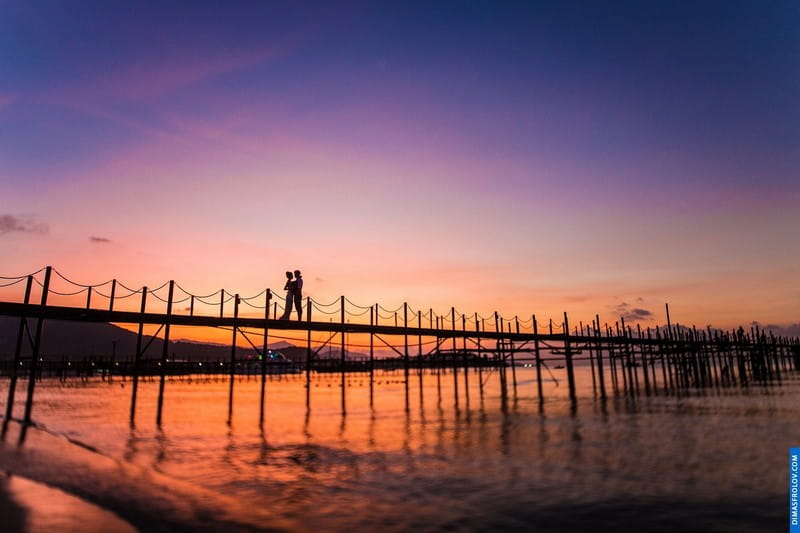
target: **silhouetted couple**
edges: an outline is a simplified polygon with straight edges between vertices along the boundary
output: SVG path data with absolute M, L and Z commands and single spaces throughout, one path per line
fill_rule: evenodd
M 298 320 L 302 320 L 302 297 L 303 279 L 300 271 L 295 269 L 294 273 L 286 271 L 287 281 L 284 288 L 287 291 L 286 298 L 285 310 L 283 314 L 280 318 L 282 320 L 289 319 L 291 314 L 293 304 L 296 309 L 298 317 Z

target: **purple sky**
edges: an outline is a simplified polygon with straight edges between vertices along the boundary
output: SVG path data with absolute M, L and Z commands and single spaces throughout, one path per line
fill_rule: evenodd
M 363 304 L 411 302 L 415 307 L 558 317 L 564 309 L 584 320 L 598 313 L 613 318 L 628 306 L 652 311 L 651 324 L 663 322 L 663 303 L 669 301 L 681 321 L 730 326 L 755 320 L 785 324 L 800 322 L 800 248 L 798 244 L 800 184 L 800 9 L 795 2 L 435 3 L 376 5 L 356 3 L 299 7 L 289 3 L 42 2 L 0 2 L 0 241 L 4 251 L 0 275 L 27 273 L 47 263 L 87 283 L 117 277 L 132 285 L 157 284 L 171 277 L 200 292 L 221 287 L 243 293 L 281 287 L 284 269 L 303 269 L 309 294 L 327 302 L 342 293 Z

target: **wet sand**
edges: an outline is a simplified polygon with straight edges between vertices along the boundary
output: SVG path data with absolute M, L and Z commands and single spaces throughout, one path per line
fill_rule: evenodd
M 9 533 L 68 532 L 97 533 L 131 533 L 137 531 L 134 527 L 110 512 L 88 502 L 57 489 L 8 473 L 0 475 L 0 513 L 3 517 L 3 529 Z
M 276 531 L 291 529 L 285 524 L 279 524 L 267 513 L 258 509 L 245 509 L 244 504 L 224 495 L 113 459 L 78 443 L 33 427 L 29 429 L 23 445 L 18 445 L 19 425 L 12 423 L 4 440 L 0 442 L 0 489 L 0 514 L 3 518 L 3 531 L 22 532 L 79 531 L 83 533 L 149 531 Z

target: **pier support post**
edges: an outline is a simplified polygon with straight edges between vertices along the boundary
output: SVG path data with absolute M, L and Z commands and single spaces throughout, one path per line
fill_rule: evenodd
M 340 296 L 340 309 L 341 331 L 341 362 L 340 366 L 341 374 L 341 409 L 343 415 L 346 411 L 346 386 L 345 363 L 346 358 L 345 337 L 345 296 Z
M 537 389 L 540 402 L 543 402 L 543 387 L 541 373 L 541 358 L 539 341 L 538 326 L 536 317 L 533 313 L 532 318 L 534 337 L 534 347 L 536 363 Z
M 564 343 L 568 380 L 570 399 L 574 402 L 576 401 L 575 380 L 571 348 L 569 342 L 569 326 L 567 313 L 564 311 Z
M 23 316 L 20 319 L 14 355 L 10 370 L 10 380 L 8 392 L 5 416 L 2 429 L 2 436 L 4 437 L 7 431 L 8 424 L 12 418 L 18 370 L 21 360 L 22 347 L 24 338 L 25 331 L 29 330 L 27 321 L 27 317 Z M 29 275 L 27 279 L 25 293 L 23 302 L 26 306 L 29 304 L 33 281 L 33 276 Z
M 227 423 L 229 427 L 232 423 L 233 403 L 234 387 L 236 364 L 236 343 L 238 327 L 238 316 L 240 299 L 238 294 L 234 294 L 234 309 L 231 346 L 231 353 L 229 375 L 229 387 L 228 410 L 228 416 Z
M 130 412 L 129 419 L 132 427 L 135 422 L 135 415 L 137 398 L 140 361 L 142 353 L 142 343 L 144 322 L 140 321 L 138 328 L 137 341 L 132 370 L 132 390 Z M 145 285 L 142 289 L 142 295 L 140 307 L 140 316 L 144 315 L 146 308 L 147 293 L 148 289 Z
M 597 338 L 597 349 L 598 375 L 601 399 L 605 400 L 607 397 L 604 371 L 602 349 L 603 351 L 602 338 L 600 327 L 599 315 L 596 315 L 594 325 L 593 323 L 595 337 Z
M 44 324 L 44 319 L 52 270 L 50 265 L 46 269 L 44 282 L 42 288 L 42 292 L 40 308 L 34 338 L 31 361 L 29 369 L 29 377 L 27 395 L 23 423 L 24 424 L 23 431 L 20 435 L 20 441 L 24 440 L 25 435 L 25 431 L 30 423 L 31 417 L 32 405 L 34 396 L 36 377 L 38 366 L 38 361 L 41 344 L 41 340 Z
M 374 408 L 374 336 L 373 329 L 370 327 L 369 344 L 369 356 L 370 360 L 369 375 L 370 379 L 369 383 L 370 391 L 370 409 Z M 370 326 L 375 326 L 375 312 L 377 311 L 376 307 L 370 305 Z
M 310 395 L 311 388 L 310 384 L 311 380 L 311 363 L 312 359 L 311 338 L 311 329 L 310 325 L 312 318 L 312 302 L 309 296 L 307 297 L 306 306 L 307 321 L 308 325 L 307 336 L 306 365 L 306 404 L 307 410 L 310 409 Z
M 162 416 L 164 392 L 165 384 L 166 368 L 168 356 L 172 306 L 175 281 L 170 279 L 167 306 L 167 310 L 165 320 L 164 336 L 162 352 L 159 387 L 156 423 L 159 428 L 162 423 Z
M 265 298 L 266 298 L 264 310 L 265 310 L 265 315 L 264 332 L 262 353 L 260 369 L 261 377 L 259 403 L 259 427 L 263 427 L 265 408 L 265 394 L 266 368 L 268 353 L 269 352 L 268 345 L 269 330 L 268 325 L 271 295 L 271 291 L 268 287 Z

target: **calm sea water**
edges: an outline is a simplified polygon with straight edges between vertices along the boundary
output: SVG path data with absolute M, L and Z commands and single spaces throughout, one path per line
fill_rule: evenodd
M 568 400 L 564 370 L 552 370 L 559 382 L 545 382 L 545 403 L 537 400 L 534 370 L 518 368 L 516 395 L 511 384 L 504 400 L 496 372 L 485 374 L 483 395 L 476 371 L 458 373 L 457 395 L 453 372 L 418 376 L 412 371 L 407 392 L 402 373 L 377 373 L 371 408 L 368 376 L 349 376 L 346 394 L 346 414 L 342 414 L 339 375 L 314 377 L 311 390 L 311 410 L 307 410 L 303 376 L 272 377 L 267 384 L 267 410 L 263 429 L 258 428 L 258 380 L 243 377 L 236 380 L 233 423 L 226 425 L 228 384 L 223 378 L 167 381 L 163 428 L 155 428 L 157 381 L 141 383 L 136 428 L 129 427 L 130 382 L 45 381 L 38 387 L 34 418 L 49 434 L 69 437 L 58 446 L 33 437 L 23 449 L 49 451 L 25 457 L 24 472 L 39 480 L 72 491 L 111 510 L 138 527 L 254 529 L 333 530 L 620 530 L 624 529 L 749 531 L 784 529 L 788 523 L 788 447 L 800 444 L 800 382 L 790 378 L 779 387 L 693 391 L 688 394 L 609 398 L 606 403 L 594 398 L 589 370 L 578 367 L 579 401 L 574 408 Z M 6 381 L 0 384 L 0 398 L 5 398 Z

